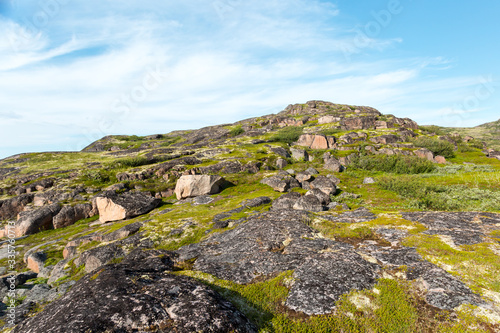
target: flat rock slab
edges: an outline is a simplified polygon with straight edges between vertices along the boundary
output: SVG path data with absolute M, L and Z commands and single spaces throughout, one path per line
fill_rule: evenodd
M 215 235 L 203 242 L 183 247 L 177 251 L 180 260 L 196 259 L 193 269 L 211 274 L 221 279 L 233 281 L 242 284 L 250 283 L 257 278 L 271 276 L 289 270 L 295 270 L 294 274 L 295 282 L 291 288 L 286 305 L 290 308 L 310 315 L 329 313 L 335 308 L 335 303 L 341 295 L 353 289 L 370 288 L 376 281 L 378 266 L 368 262 L 355 252 L 351 245 L 326 239 L 318 238 L 318 233 L 302 222 L 307 222 L 308 214 L 304 212 L 277 210 L 256 215 L 232 230 Z
M 500 227 L 500 214 L 488 213 L 466 212 L 409 212 L 401 214 L 403 218 L 412 221 L 420 223 L 429 229 L 423 233 L 435 235 L 449 236 L 455 245 L 472 245 L 484 242 L 486 237 L 483 231 L 486 228 L 492 228 Z
M 377 218 L 377 216 L 364 207 L 357 209 L 353 211 L 350 211 L 335 215 L 326 215 L 322 217 L 334 222 L 345 223 L 356 223 L 367 222 L 373 220 Z
M 384 265 L 398 267 L 407 266 L 407 280 L 414 280 L 419 279 L 421 289 L 426 293 L 425 299 L 428 304 L 437 308 L 445 310 L 452 310 L 458 306 L 465 303 L 474 305 L 478 305 L 482 303 L 480 296 L 476 294 L 461 281 L 449 273 L 437 266 L 424 260 L 417 252 L 415 248 L 404 247 L 396 249 L 390 247 L 382 248 L 375 246 L 368 246 L 359 248 L 358 250 L 375 258 Z
M 28 319 L 15 328 L 14 332 L 33 333 L 127 332 L 177 332 L 181 333 L 202 332 L 258 332 L 243 314 L 216 292 L 199 282 L 189 277 L 172 275 L 168 271 L 173 268 L 172 255 L 166 252 L 154 251 L 141 252 L 136 250 L 119 264 L 107 265 L 93 275 L 89 274 L 81 279 L 65 295 L 46 306 L 42 312 Z

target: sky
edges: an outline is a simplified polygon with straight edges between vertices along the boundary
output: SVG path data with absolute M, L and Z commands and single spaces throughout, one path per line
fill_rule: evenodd
M 39 0 L 0 0 L 0 158 L 24 152 L 55 151 L 77 151 L 103 136 L 113 134 L 146 135 L 227 123 L 281 111 L 288 105 L 313 100 L 324 100 L 336 103 L 373 106 L 383 113 L 412 118 L 420 124 L 462 127 L 474 126 L 499 119 L 500 93 L 500 67 L 497 63 L 499 54 L 500 2 L 496 0 L 471 1 L 389 0 L 326 1 L 308 0 L 185 0 L 181 1 Z

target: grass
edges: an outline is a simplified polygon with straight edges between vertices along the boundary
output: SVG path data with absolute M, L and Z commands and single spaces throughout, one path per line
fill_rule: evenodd
M 297 141 L 302 133 L 303 133 L 303 127 L 289 126 L 277 131 L 272 137 L 271 135 L 270 141 L 275 142 L 281 142 L 285 143 L 290 144 Z
M 428 160 L 416 156 L 394 155 L 389 156 L 387 155 L 358 155 L 352 162 L 351 167 L 358 169 L 370 171 L 380 171 L 399 174 L 411 174 L 428 173 L 434 171 L 436 167 L 435 164 Z

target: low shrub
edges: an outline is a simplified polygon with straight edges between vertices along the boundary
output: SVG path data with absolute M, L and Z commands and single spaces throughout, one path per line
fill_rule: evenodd
M 412 205 L 414 208 L 435 210 L 448 211 L 452 210 L 475 211 L 493 211 L 500 210 L 500 192 L 476 188 L 472 188 L 462 185 L 434 185 L 425 183 L 419 176 L 403 176 L 401 177 L 383 177 L 379 179 L 378 185 L 383 189 L 392 191 L 406 198 L 412 199 Z
M 270 141 L 275 142 L 283 142 L 288 144 L 292 144 L 292 143 L 297 141 L 302 133 L 303 133 L 303 129 L 301 127 L 291 126 L 290 127 L 286 127 L 276 132 L 270 139 Z
M 244 133 L 244 129 L 240 126 L 235 126 L 237 127 L 232 128 L 229 133 L 230 136 L 233 137 L 237 136 L 243 133 Z
M 447 141 L 429 137 L 420 137 L 413 141 L 415 147 L 425 148 L 431 151 L 436 155 L 440 155 L 446 158 L 452 158 L 456 156 L 454 152 L 455 148 L 454 144 Z
M 436 166 L 433 162 L 416 156 L 394 155 L 389 156 L 387 155 L 360 155 L 355 157 L 351 164 L 353 168 L 371 171 L 379 171 L 402 174 L 415 174 L 431 172 L 435 170 Z
M 419 129 L 423 131 L 426 134 L 445 135 L 446 133 L 441 127 L 434 125 L 425 125 L 423 126 L 419 126 Z

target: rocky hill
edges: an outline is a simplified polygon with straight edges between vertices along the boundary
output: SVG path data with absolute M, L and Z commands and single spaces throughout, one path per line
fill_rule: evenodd
M 280 113 L 202 129 L 145 136 L 107 136 L 79 152 L 60 152 L 17 155 L 0 161 L 0 214 L 2 243 L 0 250 L 0 324 L 6 332 L 384 332 L 500 332 L 500 154 L 479 139 L 434 127 L 421 127 L 413 120 L 383 114 L 373 108 L 314 101 L 289 106 Z
M 486 142 L 487 146 L 492 149 L 500 150 L 500 120 L 480 125 L 475 127 L 469 128 L 445 128 L 444 130 L 449 133 L 457 133 L 463 136 L 463 137 L 468 136 L 474 137 L 478 140 Z

